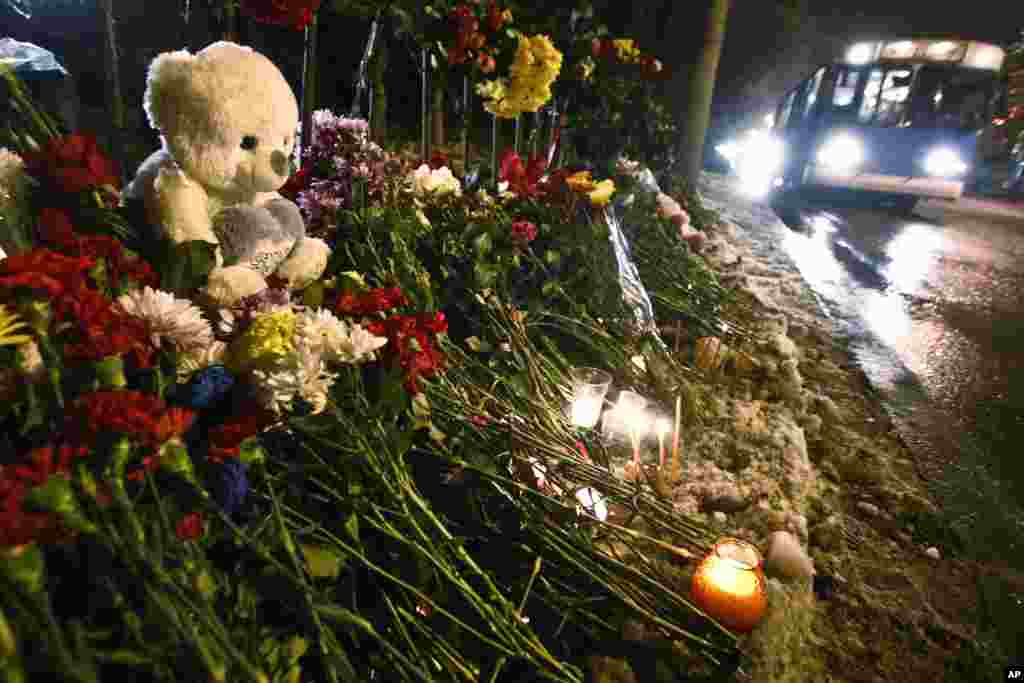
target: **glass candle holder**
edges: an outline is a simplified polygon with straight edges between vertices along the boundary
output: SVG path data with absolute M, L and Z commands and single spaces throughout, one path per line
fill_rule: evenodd
M 695 602 L 703 611 L 724 626 L 734 631 L 744 633 L 751 631 L 761 621 L 767 609 L 767 592 L 761 557 L 754 545 L 738 539 L 726 538 L 717 542 L 712 551 L 699 565 L 693 578 L 692 595 Z
M 569 408 L 569 418 L 572 424 L 586 428 L 593 428 L 600 419 L 605 397 L 611 384 L 612 377 L 608 372 L 595 368 L 583 367 L 571 369 L 570 374 L 572 382 L 572 389 Z

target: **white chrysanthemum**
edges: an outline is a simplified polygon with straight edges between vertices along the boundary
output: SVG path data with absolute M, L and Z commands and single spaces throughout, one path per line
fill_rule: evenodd
M 200 310 L 187 299 L 179 299 L 170 293 L 148 287 L 133 291 L 118 298 L 118 303 L 128 314 L 146 321 L 151 328 L 153 344 L 159 348 L 165 340 L 181 351 L 209 346 L 214 341 L 213 332 L 209 322 L 204 319 Z
M 177 373 L 179 380 L 185 381 L 193 374 L 210 366 L 222 364 L 227 348 L 227 344 L 221 341 L 214 341 L 206 346 L 194 348 L 179 354 L 176 359 L 177 363 Z
M 422 196 L 441 196 L 449 194 L 461 196 L 461 184 L 448 167 L 442 167 L 438 169 L 431 169 L 427 164 L 423 164 L 410 175 L 410 184 L 415 195 Z
M 5 190 L 12 197 L 16 197 L 20 194 L 25 182 L 24 175 L 24 166 L 22 158 L 17 154 L 6 148 L 0 148 L 0 198 L 6 195 L 1 194 Z
M 326 406 L 328 390 L 338 375 L 328 371 L 321 355 L 309 347 L 300 347 L 273 371 L 256 370 L 252 373 L 256 381 L 260 402 L 268 409 L 278 412 L 291 409 L 296 398 L 300 397 L 312 406 L 314 413 L 321 412 Z
M 313 349 L 322 354 L 328 362 L 355 364 L 374 358 L 374 351 L 387 343 L 387 338 L 371 334 L 364 328 L 356 324 L 351 325 L 337 318 L 331 311 L 323 309 L 305 311 L 300 318 L 297 333 L 299 340 L 298 345 Z
M 19 345 L 16 350 L 15 365 L 24 377 L 32 381 L 38 381 L 44 377 L 46 368 L 38 346 L 34 340 Z
M 373 334 L 363 327 L 354 323 L 350 328 L 348 338 L 338 346 L 329 350 L 340 362 L 349 363 L 357 363 L 373 359 L 375 351 L 387 344 L 388 339 Z

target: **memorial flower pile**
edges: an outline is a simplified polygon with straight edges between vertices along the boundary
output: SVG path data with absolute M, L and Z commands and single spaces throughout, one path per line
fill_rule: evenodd
M 153 244 L 146 224 L 119 201 L 117 166 L 88 135 L 35 128 L 16 152 L 0 149 L 0 498 L 0 627 L 6 626 L 0 669 L 45 680 L 259 681 L 406 680 L 583 681 L 585 659 L 619 636 L 627 619 L 643 620 L 709 668 L 734 665 L 736 637 L 693 609 L 667 563 L 652 563 L 645 578 L 618 559 L 607 543 L 695 558 L 708 551 L 715 534 L 697 522 L 682 520 L 651 491 L 616 477 L 611 446 L 566 420 L 564 402 L 572 364 L 616 369 L 616 383 L 636 388 L 651 380 L 632 359 L 650 353 L 662 395 L 679 391 L 684 373 L 627 304 L 614 240 L 626 240 L 614 214 L 632 191 L 637 256 L 661 311 L 679 317 L 712 309 L 724 295 L 709 285 L 704 308 L 688 307 L 696 265 L 668 214 L 628 182 L 636 167 L 612 179 L 591 168 L 549 168 L 545 161 L 504 154 L 497 188 L 463 183 L 441 156 L 409 164 L 369 140 L 367 122 L 320 110 L 299 170 L 282 193 L 296 200 L 308 224 L 336 246 L 322 279 L 294 292 L 279 281 L 230 308 L 217 308 L 198 295 L 214 262 L 209 244 Z M 548 100 L 563 57 L 546 35 L 516 35 L 515 61 L 489 105 L 499 117 L 536 109 Z M 478 60 L 512 21 L 508 11 L 492 3 L 458 9 L 456 60 Z M 298 28 L 318 3 L 247 3 L 248 8 Z M 621 525 L 626 504 L 666 541 Z

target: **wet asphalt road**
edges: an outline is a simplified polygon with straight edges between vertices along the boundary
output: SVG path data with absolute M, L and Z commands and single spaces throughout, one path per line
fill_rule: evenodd
M 1024 563 L 1024 204 L 969 199 L 954 203 L 923 201 L 912 214 L 902 214 L 846 197 L 800 198 L 772 208 L 784 225 L 754 238 L 768 240 L 794 264 L 850 345 L 852 353 L 886 403 L 902 436 L 914 452 L 918 468 L 949 512 L 963 538 L 995 555 L 1011 553 Z M 721 181 L 711 194 L 723 198 Z M 755 210 L 763 219 L 767 206 Z

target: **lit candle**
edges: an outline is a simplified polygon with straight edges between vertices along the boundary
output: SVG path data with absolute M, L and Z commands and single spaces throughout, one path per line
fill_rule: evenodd
M 665 418 L 659 418 L 656 423 L 655 427 L 658 435 L 659 447 L 659 468 L 663 468 L 665 459 L 665 436 L 671 428 L 671 426 Z
M 600 418 L 603 402 L 603 398 L 589 397 L 581 397 L 576 399 L 572 402 L 570 419 L 573 424 L 577 426 L 591 428 L 595 426 Z
M 599 368 L 573 368 L 570 372 L 572 383 L 572 392 L 569 410 L 569 419 L 573 425 L 586 428 L 594 428 L 600 419 L 604 400 L 611 383 L 611 375 Z
M 673 439 L 673 465 L 674 467 L 678 465 L 681 418 L 681 395 L 677 397 L 675 408 L 675 421 Z
M 767 596 L 760 555 L 751 544 L 735 539 L 723 539 L 716 544 L 711 554 L 700 563 L 694 576 L 692 590 L 694 600 L 703 611 L 727 628 L 740 632 L 749 632 L 762 620 L 767 608 Z

